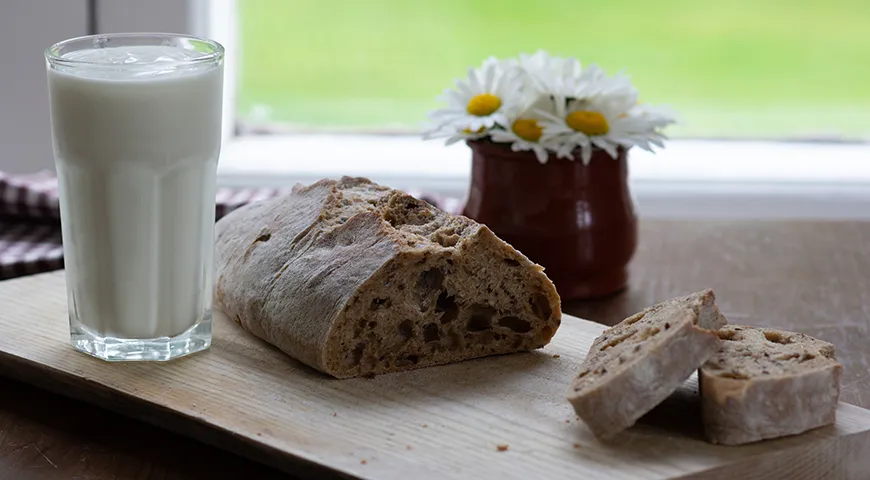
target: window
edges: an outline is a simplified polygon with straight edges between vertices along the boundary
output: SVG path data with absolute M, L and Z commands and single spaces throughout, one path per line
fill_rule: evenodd
M 863 59 L 870 57 L 870 3 L 851 0 L 697 2 L 693 0 L 583 2 L 566 0 L 503 2 L 495 0 L 382 0 L 322 2 L 317 0 L 236 0 L 239 65 L 235 118 L 242 134 L 265 136 L 241 138 L 246 156 L 227 162 L 227 171 L 262 172 L 307 181 L 348 172 L 364 174 L 402 186 L 430 189 L 461 198 L 467 188 L 468 150 L 462 145 L 446 148 L 436 141 L 424 143 L 415 133 L 441 91 L 488 55 L 509 56 L 542 48 L 604 66 L 610 73 L 626 67 L 647 102 L 671 104 L 681 115 L 682 124 L 670 130 L 673 141 L 654 158 L 643 151 L 632 152 L 632 178 L 643 211 L 675 212 L 688 203 L 726 215 L 760 211 L 769 204 L 771 215 L 783 216 L 789 204 L 794 215 L 812 215 L 825 205 L 842 214 L 870 179 L 870 148 L 860 142 L 870 137 L 870 68 Z M 339 143 L 324 139 L 324 135 L 342 133 Z M 745 203 L 731 201 L 738 194 Z
M 647 102 L 671 104 L 680 114 L 684 124 L 669 130 L 672 140 L 656 157 L 641 151 L 631 153 L 631 179 L 642 215 L 704 208 L 705 215 L 759 213 L 769 204 L 771 215 L 870 214 L 870 62 L 870 3 L 862 0 L 790 0 L 711 2 L 688 0 L 645 0 L 504 2 L 495 0 L 149 0 L 75 1 L 61 21 L 44 22 L 47 12 L 19 12 L 0 37 L 30 35 L 44 44 L 87 32 L 89 22 L 96 31 L 183 31 L 212 37 L 226 45 L 225 144 L 220 164 L 220 181 L 226 185 L 288 184 L 344 174 L 365 175 L 393 186 L 463 197 L 467 189 L 470 154 L 463 144 L 445 148 L 440 141 L 421 141 L 416 129 L 443 89 L 488 55 L 507 56 L 540 48 L 594 62 L 613 72 L 625 67 Z M 47 116 L 35 110 L 25 116 L 40 124 L 29 137 L 46 141 L 37 149 L 14 151 L 21 158 L 46 157 L 40 168 L 51 165 Z M 6 69 L 15 85 L 42 85 L 44 73 L 40 57 L 27 67 Z M 24 125 L 14 107 L 0 111 L 0 125 Z M 45 91 L 31 88 L 25 102 L 38 105 Z M 27 138 L 12 131 L 6 138 Z
M 252 128 L 316 128 L 401 131 L 413 132 L 428 110 L 436 106 L 435 97 L 456 78 L 491 54 L 501 57 L 542 49 L 600 64 L 612 74 L 625 67 L 647 102 L 672 104 L 686 122 L 671 131 L 676 137 L 765 139 L 778 138 L 823 139 L 861 139 L 870 135 L 870 24 L 870 2 L 851 0 L 736 0 L 725 2 L 686 0 L 612 0 L 604 2 L 565 0 L 506 2 L 499 0 L 335 0 L 237 0 L 239 54 L 243 60 L 239 72 L 237 111 L 239 120 Z

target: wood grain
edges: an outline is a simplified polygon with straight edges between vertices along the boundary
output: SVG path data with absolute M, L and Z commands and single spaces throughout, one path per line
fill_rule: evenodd
M 866 459 L 870 453 L 870 411 L 841 404 L 836 425 L 793 437 L 736 448 L 713 446 L 698 439 L 697 416 L 691 415 L 693 394 L 689 389 L 608 446 L 598 443 L 575 418 L 564 396 L 568 383 L 591 342 L 603 326 L 567 317 L 552 344 L 543 351 L 480 360 L 369 379 L 332 380 L 303 366 L 246 333 L 220 315 L 216 317 L 214 346 L 207 352 L 167 364 L 109 364 L 72 351 L 67 342 L 66 307 L 62 271 L 0 283 L 0 369 L 5 374 L 93 402 L 243 454 L 306 478 L 344 477 L 378 479 L 421 478 L 672 478 L 688 476 L 708 478 L 866 478 L 870 473 Z M 676 429 L 661 428 L 679 419 Z M 498 445 L 508 445 L 508 451 L 499 451 Z
M 842 400 L 870 409 L 870 343 L 866 342 L 870 319 L 870 223 L 833 221 L 665 221 L 640 219 L 639 250 L 631 265 L 630 288 L 621 294 L 593 301 L 564 304 L 563 311 L 610 325 L 653 302 L 710 284 L 716 287 L 720 303 L 735 319 L 810 333 L 835 343 L 845 370 Z M 122 478 L 153 479 L 213 479 L 247 470 L 256 478 L 275 478 L 259 465 L 241 457 L 201 446 L 200 442 L 39 389 L 30 388 L 12 380 L 0 378 L 0 479 L 60 479 L 83 478 L 94 480 Z M 119 436 L 116 431 L 135 430 L 139 437 Z M 36 446 L 56 465 L 56 469 L 31 446 Z M 109 425 L 113 428 L 93 429 L 92 425 Z M 841 478 L 832 474 L 819 478 Z

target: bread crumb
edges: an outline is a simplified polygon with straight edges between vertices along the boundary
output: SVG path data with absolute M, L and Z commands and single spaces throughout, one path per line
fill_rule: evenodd
M 257 436 L 262 436 L 262 433 L 258 432 L 257 431 Z
M 363 465 L 366 465 L 367 464 L 367 460 L 364 459 L 359 462 Z
M 407 445 L 406 448 L 406 450 L 411 450 L 413 449 L 411 445 Z
M 577 449 L 581 448 L 581 445 L 578 443 L 574 443 L 573 446 L 574 449 Z
M 337 412 L 333 412 L 332 415 L 333 417 L 337 417 Z
M 500 444 L 496 446 L 497 450 L 497 451 L 502 452 L 508 451 L 509 445 L 505 444 Z
M 555 354 L 551 357 L 556 358 L 560 358 L 560 355 L 559 354 Z
M 422 424 L 422 428 L 428 428 L 428 424 Z
M 567 424 L 571 423 L 570 422 L 570 419 L 566 419 L 565 422 Z

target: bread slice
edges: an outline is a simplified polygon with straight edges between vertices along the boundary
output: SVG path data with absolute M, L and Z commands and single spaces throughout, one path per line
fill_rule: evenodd
M 699 386 L 702 398 L 702 413 L 706 437 L 712 444 L 737 445 L 799 433 L 833 423 L 839 397 L 842 365 L 836 361 L 834 345 L 803 334 L 756 327 L 730 325 L 718 331 L 722 344 L 719 352 L 709 359 L 699 371 Z
M 667 398 L 711 356 L 719 350 L 719 339 L 715 331 L 726 323 L 726 318 L 718 311 L 713 290 L 706 290 L 654 305 L 624 320 L 595 339 L 571 388 L 568 398 L 577 414 L 597 437 L 606 439 L 631 426 L 641 417 Z
M 361 178 L 344 177 L 339 180 L 322 180 L 306 187 L 297 185 L 289 195 L 236 209 L 216 223 L 216 270 L 215 305 L 247 330 L 308 365 L 335 377 L 343 378 L 393 372 L 539 348 L 548 343 L 561 323 L 560 299 L 555 288 L 540 267 L 493 234 L 491 230 L 463 216 L 453 216 L 411 196 Z

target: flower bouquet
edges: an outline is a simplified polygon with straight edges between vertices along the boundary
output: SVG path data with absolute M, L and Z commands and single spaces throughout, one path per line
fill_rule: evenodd
M 442 98 L 448 105 L 430 113 L 431 123 L 424 132 L 424 139 L 447 137 L 446 144 L 486 139 L 495 143 L 509 145 L 512 151 L 532 151 L 540 163 L 546 163 L 552 154 L 573 161 L 578 154 L 584 165 L 589 164 L 594 149 L 601 149 L 614 159 L 620 146 L 625 149 L 635 146 L 651 152 L 653 146 L 663 147 L 666 138 L 661 129 L 676 121 L 666 108 L 647 106 L 638 102 L 638 93 L 627 76 L 621 73 L 611 76 L 595 65 L 583 67 L 577 59 L 552 56 L 543 50 L 531 55 L 521 54 L 516 58 L 503 59 L 487 58 L 479 68 L 470 68 L 466 79 L 457 79 L 455 88 L 446 90 Z
M 542 51 L 509 59 L 489 58 L 443 94 L 447 105 L 430 114 L 431 123 L 423 134 L 425 138 L 447 137 L 447 145 L 464 140 L 472 150 L 471 185 L 461 213 L 485 225 L 536 263 L 543 265 L 563 300 L 591 298 L 614 293 L 628 284 L 628 264 L 636 249 L 637 224 L 627 179 L 627 151 L 634 146 L 650 151 L 665 144 L 662 129 L 676 121 L 666 108 L 648 106 L 638 102 L 638 93 L 625 74 L 609 76 L 595 65 L 583 67 L 577 59 L 557 57 Z

